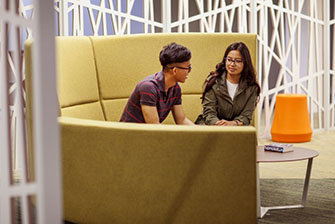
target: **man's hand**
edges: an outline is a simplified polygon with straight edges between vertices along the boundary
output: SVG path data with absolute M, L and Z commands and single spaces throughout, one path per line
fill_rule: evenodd
M 151 123 L 158 124 L 160 123 L 158 113 L 157 108 L 154 106 L 141 105 L 142 112 L 144 119 L 146 123 Z

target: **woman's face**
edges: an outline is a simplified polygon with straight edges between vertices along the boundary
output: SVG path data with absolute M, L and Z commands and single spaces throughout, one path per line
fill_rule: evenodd
M 244 67 L 244 61 L 240 51 L 236 50 L 233 50 L 229 52 L 226 58 L 226 69 L 229 75 L 233 76 L 240 75 Z

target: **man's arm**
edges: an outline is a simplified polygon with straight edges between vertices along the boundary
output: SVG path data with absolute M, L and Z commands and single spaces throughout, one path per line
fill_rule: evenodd
M 194 125 L 194 123 L 187 118 L 183 109 L 182 105 L 175 105 L 172 107 L 172 111 L 174 119 L 176 124 L 190 125 Z
M 154 123 L 159 124 L 159 118 L 157 110 L 158 109 L 154 106 L 141 105 L 142 112 L 144 119 L 146 123 Z

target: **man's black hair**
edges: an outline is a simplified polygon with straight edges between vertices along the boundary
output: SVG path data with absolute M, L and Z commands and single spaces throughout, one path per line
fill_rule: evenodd
M 191 56 L 191 51 L 185 47 L 174 42 L 168 45 L 164 46 L 160 53 L 160 57 L 159 58 L 163 69 L 165 69 L 167 65 L 174 63 L 181 63 L 190 60 Z

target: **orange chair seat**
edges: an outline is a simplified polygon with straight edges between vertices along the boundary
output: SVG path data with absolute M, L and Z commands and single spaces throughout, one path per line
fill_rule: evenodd
M 276 98 L 276 105 L 275 110 L 274 117 L 271 130 L 272 140 L 278 142 L 306 142 L 311 140 L 312 132 L 308 111 L 307 102 L 307 96 L 302 94 L 278 94 Z

